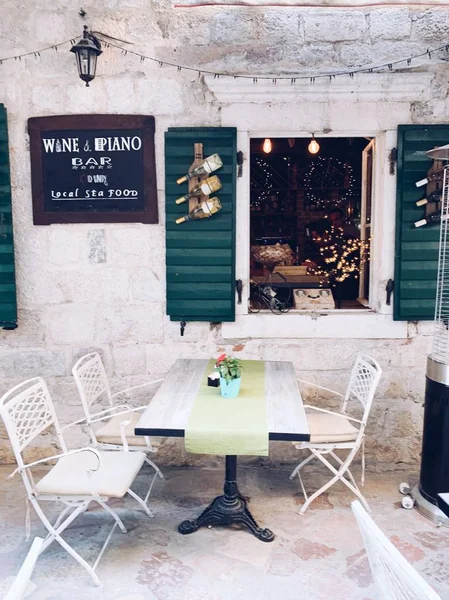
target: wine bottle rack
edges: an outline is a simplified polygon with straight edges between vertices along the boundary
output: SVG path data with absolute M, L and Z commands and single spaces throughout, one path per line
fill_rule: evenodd
M 199 143 L 194 143 L 194 161 L 189 168 L 188 173 L 192 172 L 203 160 L 203 144 Z M 189 199 L 189 208 L 188 213 L 196 207 L 196 206 L 207 198 L 207 196 L 204 195 L 195 197 Z M 196 185 L 203 179 L 209 177 L 206 173 L 205 175 L 192 178 L 188 180 L 188 191 L 191 192 Z

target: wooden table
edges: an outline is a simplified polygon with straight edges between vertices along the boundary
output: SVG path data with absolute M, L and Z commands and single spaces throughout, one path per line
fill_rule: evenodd
M 202 379 L 209 361 L 179 359 L 175 363 L 159 389 L 136 425 L 135 434 L 147 436 L 184 437 L 190 414 Z M 265 361 L 265 391 L 269 439 L 283 441 L 309 441 L 310 437 L 307 420 L 297 382 L 293 364 L 289 362 L 281 362 Z M 224 487 L 224 494 L 214 499 L 197 519 L 184 521 L 179 525 L 178 530 L 183 534 L 192 533 L 202 526 L 218 525 L 236 523 L 244 524 L 262 541 L 272 541 L 275 535 L 268 529 L 259 527 L 248 509 L 246 500 L 240 493 L 237 486 L 237 457 L 229 454 L 226 458 L 226 469 Z

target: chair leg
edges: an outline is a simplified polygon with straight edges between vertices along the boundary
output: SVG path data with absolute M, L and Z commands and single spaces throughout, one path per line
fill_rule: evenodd
M 156 473 L 160 478 L 160 479 L 164 480 L 165 478 L 162 472 L 156 464 L 150 459 L 149 460 L 148 455 L 145 460 L 145 462 L 151 466 L 156 472 Z
M 70 509 L 73 509 L 73 506 L 69 505 L 67 505 L 60 514 L 56 520 L 52 527 L 56 530 L 57 530 L 61 523 L 63 519 L 67 513 Z
M 336 476 L 333 478 L 318 490 L 311 495 L 302 506 L 298 514 L 302 515 L 303 514 L 304 514 L 308 507 L 313 501 L 330 487 L 339 479 L 338 476 Z
M 146 495 L 144 499 L 145 504 L 147 504 L 147 502 L 152 490 L 154 482 L 158 474 L 156 472 L 153 477 Z
M 290 481 L 291 480 L 295 477 L 295 475 L 299 473 L 300 469 L 312 460 L 313 460 L 314 456 L 312 453 L 311 455 L 300 463 L 294 470 L 289 477 Z
M 357 486 L 357 485 L 353 476 L 349 468 L 347 468 L 347 472 L 352 483 L 356 488 Z M 330 454 L 340 465 L 341 466 L 344 464 L 342 460 L 335 454 L 331 451 Z
M 361 493 L 356 484 L 354 485 L 343 476 L 348 469 L 357 450 L 358 449 L 353 449 L 346 460 L 342 464 L 338 472 L 331 463 L 319 452 L 313 452 L 328 468 L 335 476 L 331 481 L 330 485 L 323 486 L 319 492 L 321 493 L 330 487 L 335 481 L 340 480 L 358 497 L 367 512 L 371 512 L 370 507 Z M 320 494 L 315 493 L 309 500 L 308 504 Z
M 151 518 L 155 517 L 147 505 L 142 498 L 141 498 L 134 492 L 130 489 L 128 489 L 128 493 L 140 504 L 146 513 L 150 518 Z
M 308 496 L 306 491 L 301 475 L 299 470 L 298 472 L 298 476 L 300 483 L 302 491 L 305 501 L 307 501 L 308 500 Z
M 163 474 L 157 465 L 150 459 L 149 460 L 148 455 L 145 460 L 145 461 L 148 465 L 154 469 L 155 473 L 152 479 L 146 495 L 144 499 L 145 504 L 147 504 L 149 496 L 150 496 L 156 477 L 159 476 L 163 481 L 165 478 Z
M 43 523 L 49 532 L 49 534 L 43 544 L 40 553 L 41 553 L 55 540 L 80 564 L 85 568 L 97 586 L 101 587 L 102 585 L 98 577 L 92 567 L 74 550 L 69 545 L 59 534 L 80 514 L 85 511 L 86 505 L 91 501 L 86 501 L 79 505 L 62 524 L 60 524 L 57 530 L 53 528 L 37 501 L 33 498 L 31 501 L 36 512 Z
M 119 516 L 108 506 L 106 502 L 105 502 L 100 498 L 96 496 L 95 495 L 95 500 L 98 504 L 104 508 L 104 510 L 110 514 L 116 522 L 116 523 L 119 527 L 122 533 L 127 533 L 127 530 Z

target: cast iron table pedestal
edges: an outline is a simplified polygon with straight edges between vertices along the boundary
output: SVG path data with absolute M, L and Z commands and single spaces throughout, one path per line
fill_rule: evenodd
M 195 532 L 203 526 L 229 525 L 234 523 L 246 525 L 254 535 L 262 541 L 269 542 L 273 541 L 275 536 L 270 529 L 259 527 L 257 523 L 247 507 L 247 501 L 240 493 L 237 486 L 237 457 L 234 455 L 226 455 L 226 469 L 224 487 L 224 494 L 215 498 L 196 520 L 185 520 L 178 527 L 178 531 L 183 535 Z

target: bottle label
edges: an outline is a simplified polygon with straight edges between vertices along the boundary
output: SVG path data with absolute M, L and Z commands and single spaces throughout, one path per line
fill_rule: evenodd
M 207 195 L 218 190 L 222 187 L 221 183 L 218 177 L 216 176 L 212 176 L 204 181 L 201 185 L 201 191 L 206 195 Z
M 421 180 L 419 180 L 416 184 L 415 183 L 416 187 L 420 187 L 428 183 L 428 179 L 426 178 Z

